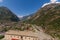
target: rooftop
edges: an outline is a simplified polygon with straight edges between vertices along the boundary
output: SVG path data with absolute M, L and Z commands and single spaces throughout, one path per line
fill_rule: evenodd
M 10 30 L 8 31 L 4 34 L 9 35 L 13 35 L 24 36 L 34 37 L 38 37 L 38 34 L 36 32 L 28 31 L 24 31 L 14 30 Z

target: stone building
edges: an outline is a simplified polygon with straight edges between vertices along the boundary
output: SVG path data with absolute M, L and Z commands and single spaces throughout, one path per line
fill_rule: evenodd
M 23 31 L 13 30 L 9 30 L 9 31 L 5 33 L 5 37 L 4 40 L 39 40 L 37 33 L 30 31 Z

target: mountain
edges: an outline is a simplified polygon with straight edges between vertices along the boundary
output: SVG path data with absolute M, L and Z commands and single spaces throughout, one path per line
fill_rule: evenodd
M 2 6 L 1 8 L 0 6 L 0 32 L 6 31 L 10 29 L 16 29 L 14 28 L 15 26 L 20 20 L 13 12 L 6 7 Z
M 6 7 L 2 6 L 1 8 L 0 6 L 0 32 L 5 32 L 12 29 L 13 30 L 21 30 L 19 31 L 29 30 L 34 31 L 35 29 L 34 30 L 33 25 L 24 23 L 22 21 L 26 20 L 27 19 L 33 15 L 34 14 L 32 14 L 28 16 L 24 16 L 23 18 L 19 18 L 10 10 Z
M 21 19 L 21 21 L 25 21 L 26 19 L 26 21 L 31 18 L 34 14 L 34 13 L 26 16 L 23 16 Z
M 40 9 L 27 21 L 25 22 L 32 24 L 38 25 L 38 26 L 42 27 L 45 33 L 49 34 L 55 38 L 56 37 L 60 38 L 60 3 L 54 3 L 47 5 L 44 7 Z
M 8 21 L 12 21 L 13 22 L 14 21 L 15 22 L 19 21 L 19 18 L 12 12 L 6 7 L 2 6 L 1 8 L 0 6 L 0 22 Z

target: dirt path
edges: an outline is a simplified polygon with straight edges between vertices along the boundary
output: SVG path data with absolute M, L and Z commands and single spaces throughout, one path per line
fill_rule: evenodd
M 33 25 L 33 27 L 36 31 L 38 34 L 39 40 L 53 40 L 55 39 L 51 36 L 45 33 L 44 33 L 43 29 L 35 25 Z

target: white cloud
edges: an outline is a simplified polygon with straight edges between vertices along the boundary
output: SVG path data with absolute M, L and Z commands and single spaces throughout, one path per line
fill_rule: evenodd
M 50 2 L 49 3 L 45 3 L 42 7 L 43 7 L 49 4 L 54 3 L 60 3 L 60 2 L 57 1 L 59 0 L 50 0 Z
M 58 0 L 49 0 L 52 2 L 50 3 L 54 3 Z
M 3 2 L 3 0 L 0 0 L 0 2 Z
M 17 17 L 22 18 L 24 16 L 19 16 Z
M 42 7 L 43 7 L 47 5 L 51 3 L 45 3 L 45 5 L 44 3 Z

